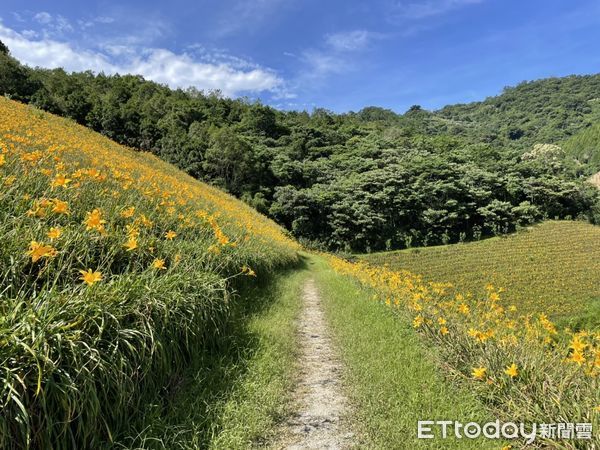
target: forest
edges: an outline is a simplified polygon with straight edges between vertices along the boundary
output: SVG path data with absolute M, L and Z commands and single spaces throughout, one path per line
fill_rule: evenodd
M 415 105 L 403 114 L 377 107 L 339 114 L 318 107 L 312 111 L 281 111 L 247 98 L 229 99 L 217 92 L 203 92 L 193 88 L 174 90 L 138 76 L 79 73 L 27 67 L 11 56 L 8 48 L 0 42 L 0 94 L 72 120 L 132 148 L 147 151 L 179 167 L 192 176 L 222 188 L 286 227 L 301 242 L 323 249 L 358 252 L 366 252 L 478 240 L 483 237 L 504 234 L 545 219 L 582 219 L 600 223 L 600 192 L 585 180 L 600 168 L 596 123 L 600 122 L 600 75 L 553 78 L 519 84 L 481 102 L 448 106 L 432 112 Z M 577 143 L 586 142 L 584 152 Z

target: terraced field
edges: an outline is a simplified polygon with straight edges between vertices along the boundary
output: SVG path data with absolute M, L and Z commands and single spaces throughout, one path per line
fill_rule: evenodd
M 453 283 L 458 291 L 471 293 L 476 296 L 484 295 L 488 284 L 503 290 L 501 294 L 502 302 L 507 305 L 516 304 L 522 312 L 544 312 L 556 319 L 577 318 L 597 325 L 600 320 L 599 308 L 600 300 L 600 227 L 581 222 L 561 221 L 549 221 L 504 238 L 495 238 L 473 243 L 389 252 L 360 256 L 364 260 L 377 265 L 386 265 L 393 269 L 405 269 L 423 276 L 426 280 Z

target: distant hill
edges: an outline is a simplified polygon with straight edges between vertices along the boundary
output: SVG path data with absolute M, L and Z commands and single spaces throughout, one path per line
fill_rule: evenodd
M 479 102 L 446 106 L 435 113 L 437 117 L 452 121 L 455 125 L 449 128 L 450 132 L 465 136 L 472 141 L 486 142 L 523 148 L 529 147 L 536 143 L 556 143 L 580 132 L 600 120 L 600 75 L 573 76 L 559 78 L 551 78 L 521 83 L 515 87 L 506 87 L 500 95 L 491 97 Z

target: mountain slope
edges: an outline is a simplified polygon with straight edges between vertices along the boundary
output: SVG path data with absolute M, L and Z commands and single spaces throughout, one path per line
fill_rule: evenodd
M 514 87 L 506 87 L 500 95 L 487 98 L 483 101 L 464 104 L 446 106 L 434 114 L 458 124 L 453 132 L 466 136 L 473 142 L 490 142 L 496 144 L 526 149 L 537 143 L 556 143 L 573 135 L 600 120 L 600 75 L 588 75 L 546 79 L 524 82 Z
M 523 160 L 536 144 L 557 143 L 600 120 L 600 75 L 554 78 L 525 83 L 481 102 L 449 106 L 433 113 L 414 105 L 403 116 L 381 108 L 367 107 L 357 113 L 336 114 L 319 107 L 312 112 L 282 111 L 242 99 L 230 99 L 194 90 L 172 90 L 134 75 L 112 76 L 26 68 L 8 55 L 0 54 L 0 92 L 81 123 L 123 144 L 150 151 L 193 176 L 220 187 L 278 221 L 297 237 L 327 248 L 367 251 L 446 243 L 512 231 L 515 227 L 545 218 L 590 217 L 597 193 L 587 193 L 579 175 L 580 169 L 565 161 Z

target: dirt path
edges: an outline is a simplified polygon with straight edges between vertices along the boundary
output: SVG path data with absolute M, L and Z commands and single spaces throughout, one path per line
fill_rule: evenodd
M 344 420 L 347 402 L 341 388 L 341 364 L 329 336 L 319 293 L 314 281 L 310 279 L 306 283 L 303 290 L 303 300 L 304 304 L 299 325 L 299 335 L 301 350 L 299 365 L 300 371 L 298 383 L 294 394 L 295 412 L 283 425 L 281 432 L 282 439 L 274 448 L 291 450 L 320 449 L 345 449 L 351 447 L 355 437 Z

